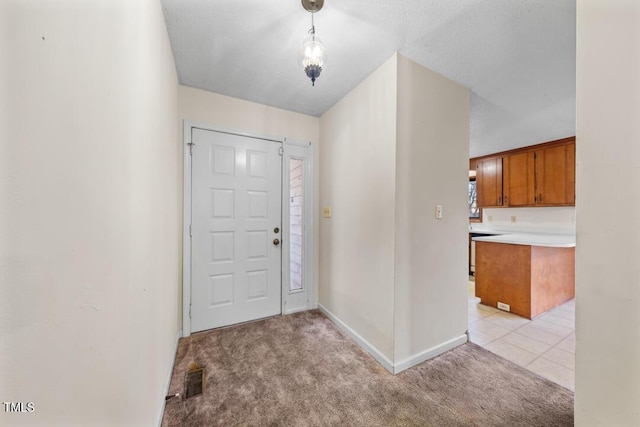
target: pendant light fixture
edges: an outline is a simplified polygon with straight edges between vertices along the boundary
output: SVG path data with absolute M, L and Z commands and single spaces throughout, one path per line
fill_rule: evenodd
M 302 4 L 305 10 L 311 12 L 312 25 L 307 36 L 303 40 L 301 49 L 299 55 L 299 61 L 306 74 L 311 79 L 313 87 L 315 85 L 315 80 L 319 77 L 324 65 L 326 61 L 326 49 L 319 36 L 315 33 L 314 16 L 315 12 L 319 11 L 323 6 L 325 0 L 302 0 Z

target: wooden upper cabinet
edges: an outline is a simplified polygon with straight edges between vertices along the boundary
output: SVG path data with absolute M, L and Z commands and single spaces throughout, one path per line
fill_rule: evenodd
M 538 205 L 575 205 L 575 143 L 549 147 L 535 151 L 536 183 L 536 191 L 535 200 Z
M 495 207 L 554 206 L 575 204 L 575 137 L 510 151 L 487 157 L 472 159 L 471 164 L 476 164 L 477 178 L 477 198 L 479 207 Z
M 529 206 L 535 204 L 535 157 L 534 152 L 528 151 L 505 156 L 504 185 L 504 205 L 515 207 L 522 206 Z
M 494 207 L 503 205 L 503 157 L 492 157 L 476 161 L 476 173 L 477 205 L 480 207 Z

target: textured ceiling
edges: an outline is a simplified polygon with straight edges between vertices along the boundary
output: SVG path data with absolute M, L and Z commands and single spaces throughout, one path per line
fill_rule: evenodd
M 299 0 L 161 0 L 181 84 L 319 117 L 397 51 L 409 58 L 471 89 L 470 154 L 475 156 L 575 135 L 575 0 L 326 0 L 324 8 L 315 15 L 316 30 L 327 47 L 328 61 L 314 88 L 296 61 L 299 47 L 311 24 L 311 15 L 303 9 Z

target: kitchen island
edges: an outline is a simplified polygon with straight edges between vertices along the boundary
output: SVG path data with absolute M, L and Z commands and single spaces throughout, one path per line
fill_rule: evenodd
M 475 278 L 475 295 L 480 298 L 483 304 L 498 308 L 498 303 L 507 304 L 510 312 L 531 319 L 575 297 L 575 239 L 574 235 L 556 234 L 510 233 L 501 235 L 472 238 L 476 243 Z

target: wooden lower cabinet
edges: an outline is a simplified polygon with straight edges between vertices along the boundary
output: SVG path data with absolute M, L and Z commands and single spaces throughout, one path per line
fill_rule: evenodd
M 575 297 L 575 248 L 565 248 L 519 245 L 477 241 L 476 246 L 475 273 L 475 295 L 481 299 L 481 303 L 496 308 L 498 301 L 509 305 L 512 313 L 531 319 Z

